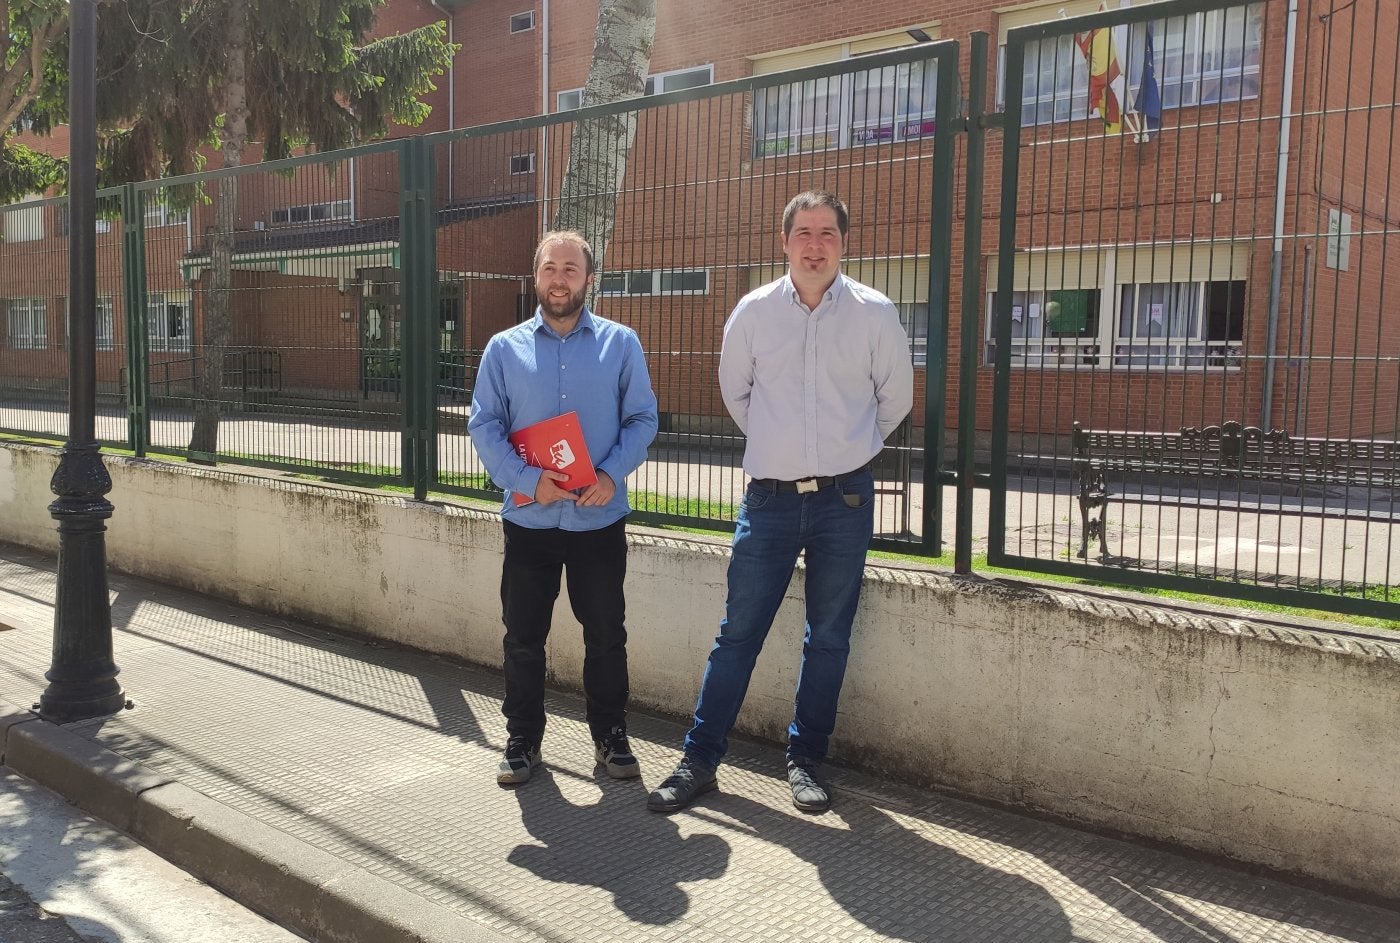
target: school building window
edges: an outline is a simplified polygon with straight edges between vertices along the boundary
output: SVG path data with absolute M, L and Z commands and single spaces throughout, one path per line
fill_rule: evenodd
M 96 350 L 107 351 L 114 349 L 114 305 L 111 297 L 98 297 L 96 301 Z M 56 299 L 58 311 L 63 323 L 65 344 L 72 342 L 69 333 L 69 309 L 67 296 Z
M 599 293 L 606 296 L 699 295 L 707 294 L 709 290 L 709 272 L 705 270 L 637 270 L 633 271 L 603 273 L 599 281 Z
M 147 331 L 149 350 L 154 351 L 187 351 L 191 349 L 191 324 L 189 298 L 183 295 L 168 293 L 149 293 L 147 305 Z
M 712 64 L 702 66 L 650 74 L 645 81 L 643 95 L 648 96 L 713 84 L 714 68 Z M 566 111 L 582 107 L 583 88 L 575 88 L 556 93 L 556 111 Z
M 352 215 L 351 200 L 339 200 L 284 207 L 272 210 L 270 216 L 271 224 L 278 225 L 318 222 L 334 220 L 350 219 Z
M 13 243 L 42 240 L 45 236 L 44 216 L 45 207 L 41 205 L 26 205 L 29 200 L 36 200 L 40 197 L 36 194 L 17 204 L 3 209 L 3 233 L 5 243 Z
M 152 228 L 185 224 L 189 218 L 188 210 L 178 210 L 157 202 L 148 202 L 144 211 L 144 225 L 148 228 Z
M 6 302 L 6 345 L 13 349 L 45 349 L 47 345 L 47 308 L 44 300 L 39 298 L 11 298 Z
M 1011 302 L 1011 361 L 1014 366 L 1066 368 L 1077 367 L 1237 367 L 1242 364 L 1248 255 L 1247 246 L 1186 246 L 1058 250 L 1017 256 Z M 988 262 L 985 361 L 994 362 L 999 265 L 993 257 Z
M 926 138 L 933 134 L 936 105 L 936 66 L 933 60 L 854 72 L 759 89 L 754 92 L 754 156 L 774 156 Z M 919 27 L 756 58 L 752 72 L 761 75 L 848 59 L 910 45 L 932 38 L 933 25 Z
M 70 205 L 65 203 L 57 206 L 57 235 L 65 237 L 69 236 L 71 227 L 70 210 Z M 111 220 L 100 216 L 95 216 L 94 233 L 101 234 L 109 233 L 112 229 Z
M 1144 75 L 1150 62 L 1163 109 L 1235 102 L 1259 98 L 1261 53 L 1263 40 L 1263 3 L 1252 3 L 1111 28 L 1112 49 L 1126 78 L 1121 92 L 1128 100 L 1119 104 L 1128 112 L 1140 112 Z M 1088 66 L 1073 34 L 1048 38 L 1026 48 L 1021 94 L 1024 126 L 1078 120 L 1088 117 Z M 1074 16 L 1097 11 L 1097 0 L 1076 0 L 1001 14 L 999 21 L 1000 39 L 997 96 L 998 108 L 1005 103 L 1005 38 L 1011 28 L 1054 19 L 1062 14 Z M 1147 54 L 1150 34 L 1152 55 Z

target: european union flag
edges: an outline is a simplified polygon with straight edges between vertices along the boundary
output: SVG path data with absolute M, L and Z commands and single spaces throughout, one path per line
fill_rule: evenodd
M 1136 103 L 1136 110 L 1141 114 L 1143 119 L 1139 137 L 1142 142 L 1148 140 L 1151 132 L 1161 129 L 1161 98 L 1155 71 L 1155 56 L 1153 30 L 1153 24 L 1150 20 L 1146 25 L 1146 34 L 1144 60 Z

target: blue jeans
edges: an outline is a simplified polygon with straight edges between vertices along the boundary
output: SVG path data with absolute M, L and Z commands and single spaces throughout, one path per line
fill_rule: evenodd
M 789 730 L 788 756 L 820 761 L 824 758 L 835 723 L 838 700 L 849 654 L 851 629 L 860 594 L 866 553 L 873 533 L 874 491 L 873 477 L 867 472 L 813 493 L 778 492 L 750 483 L 740 508 L 728 571 L 728 595 L 720 632 L 709 656 L 691 728 L 683 744 L 687 756 L 708 766 L 717 766 L 727 751 L 728 736 L 745 697 L 755 663 L 790 582 L 799 553 L 806 555 L 806 627 L 794 714 Z

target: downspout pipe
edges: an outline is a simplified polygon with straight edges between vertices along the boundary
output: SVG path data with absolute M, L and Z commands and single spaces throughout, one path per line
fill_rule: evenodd
M 456 55 L 454 54 L 448 70 L 449 74 L 448 103 L 449 131 L 455 130 L 455 71 Z M 430 4 L 443 15 L 447 23 L 449 45 L 455 41 L 455 28 L 454 15 L 443 7 L 438 0 L 429 0 Z M 453 142 L 449 141 L 448 148 L 447 187 L 449 204 L 456 198 L 453 187 L 454 173 L 454 162 L 452 158 Z
M 1289 0 L 1286 31 L 1286 38 L 1280 124 L 1269 296 L 1269 304 L 1265 350 L 1265 367 L 1260 428 L 1266 432 L 1272 428 L 1272 401 L 1275 383 L 1275 351 L 1278 338 L 1287 179 L 1288 175 L 1288 152 L 1291 124 L 1292 97 L 1296 52 L 1298 0 Z
M 550 0 L 541 0 L 541 115 L 547 115 L 552 111 L 550 98 L 551 78 L 550 27 Z M 541 231 L 552 228 L 552 217 L 548 207 L 548 153 L 548 126 L 541 128 L 535 171 L 536 189 L 543 212 Z

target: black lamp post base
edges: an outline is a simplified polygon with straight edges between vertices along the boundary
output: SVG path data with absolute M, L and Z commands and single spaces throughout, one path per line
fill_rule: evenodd
M 126 706 L 126 696 L 114 677 L 103 681 L 51 681 L 38 702 L 38 711 L 41 717 L 52 722 L 61 724 L 115 714 Z
M 125 705 L 125 695 L 116 680 L 118 670 L 113 655 L 113 637 L 106 569 L 105 522 L 112 515 L 113 507 L 104 497 L 112 485 L 95 442 L 65 447 L 50 487 L 59 497 L 48 508 L 58 522 L 59 537 L 53 659 L 45 676 L 50 683 L 39 699 L 40 716 L 60 724 L 115 713 Z

